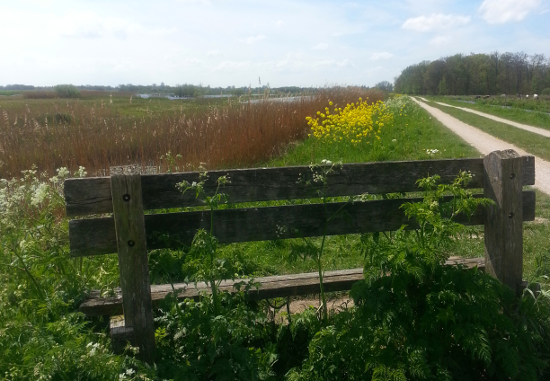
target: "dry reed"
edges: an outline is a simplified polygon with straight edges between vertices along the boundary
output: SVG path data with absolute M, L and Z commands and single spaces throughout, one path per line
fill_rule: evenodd
M 288 144 L 305 138 L 309 130 L 305 118 L 325 108 L 330 100 L 341 107 L 362 97 L 375 102 L 384 96 L 380 91 L 349 88 L 329 88 L 311 97 L 305 97 L 293 102 L 275 102 L 267 100 L 256 103 L 231 101 L 222 106 L 218 105 L 195 111 L 182 108 L 179 112 L 148 112 L 142 117 L 127 117 L 119 115 L 111 109 L 108 94 L 105 102 L 94 106 L 79 102 L 67 102 L 59 99 L 52 103 L 28 104 L 20 101 L 8 108 L 0 106 L 0 178 L 18 176 L 20 171 L 36 166 L 38 170 L 52 173 L 56 168 L 67 167 L 73 171 L 84 165 L 89 175 L 104 175 L 112 165 L 138 164 L 144 167 L 154 167 L 163 173 L 174 163 L 178 171 L 194 169 L 202 162 L 209 169 L 251 166 L 281 153 Z M 166 159 L 166 152 L 171 152 L 172 156 L 182 155 L 172 163 Z

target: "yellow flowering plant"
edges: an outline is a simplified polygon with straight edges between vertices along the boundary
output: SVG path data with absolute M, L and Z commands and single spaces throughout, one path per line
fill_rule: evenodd
M 345 108 L 334 107 L 331 112 L 330 107 L 325 108 L 324 112 L 317 111 L 318 118 L 307 117 L 306 120 L 312 131 L 309 136 L 327 143 L 350 143 L 355 146 L 362 143 L 369 144 L 371 140 L 380 139 L 380 133 L 383 128 L 391 126 L 393 121 L 393 114 L 382 101 L 370 104 L 365 100 L 360 99 L 357 103 L 347 104 Z M 329 102 L 329 106 L 333 106 L 333 102 Z

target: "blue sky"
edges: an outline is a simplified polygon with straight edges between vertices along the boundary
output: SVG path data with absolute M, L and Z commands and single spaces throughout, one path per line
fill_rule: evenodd
M 0 33 L 2 45 L 0 56 L 0 85 L 18 83 L 40 85 L 53 85 L 63 83 L 108 85 L 165 83 L 171 85 L 189 83 L 216 86 L 256 86 L 259 78 L 272 86 L 372 85 L 383 80 L 391 81 L 408 65 L 458 53 L 518 52 L 550 54 L 550 0 L 493 0 L 475 1 L 443 0 L 328 1 L 248 0 L 69 0 L 0 0 Z

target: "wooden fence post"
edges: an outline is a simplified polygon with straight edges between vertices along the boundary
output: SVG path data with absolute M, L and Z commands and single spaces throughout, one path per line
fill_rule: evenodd
M 154 326 L 148 264 L 140 172 L 138 166 L 126 166 L 124 167 L 111 167 L 111 174 L 110 181 L 117 242 L 121 288 L 122 292 L 126 337 L 132 337 L 131 344 L 139 348 L 138 358 L 151 364 L 154 362 L 155 345 Z
M 523 217 L 522 183 L 523 173 L 522 158 L 513 150 L 492 152 L 484 158 L 484 196 L 493 200 L 496 204 L 486 207 L 486 217 L 484 229 L 485 235 L 485 253 L 486 271 L 511 288 L 514 292 L 519 293 L 521 289 L 523 262 L 523 233 L 522 229 Z

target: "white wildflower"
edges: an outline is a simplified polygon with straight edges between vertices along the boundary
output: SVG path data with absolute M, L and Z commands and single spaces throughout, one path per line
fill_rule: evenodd
M 62 168 L 57 169 L 57 177 L 61 179 L 64 178 L 68 177 L 70 174 L 69 170 L 65 167 L 60 167 Z
M 82 178 L 87 176 L 87 172 L 85 171 L 85 167 L 81 166 L 80 165 L 78 171 L 77 171 L 72 175 L 75 177 Z
M 38 206 L 42 204 L 47 197 L 48 195 L 49 188 L 50 188 L 48 184 L 44 183 L 40 183 L 34 192 L 31 198 L 31 205 L 36 206 Z

